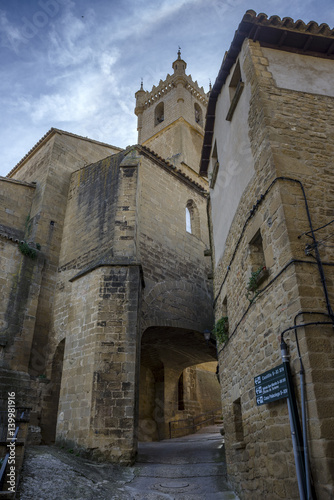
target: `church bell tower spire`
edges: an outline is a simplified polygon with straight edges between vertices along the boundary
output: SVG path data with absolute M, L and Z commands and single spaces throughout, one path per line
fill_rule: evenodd
M 138 143 L 147 146 L 163 158 L 183 170 L 191 169 L 193 171 L 198 172 L 204 133 L 204 118 L 208 101 L 208 98 L 203 88 L 193 81 L 191 75 L 186 74 L 187 64 L 181 55 L 181 50 L 179 46 L 176 60 L 172 63 L 173 75 L 167 74 L 166 79 L 161 81 L 148 92 L 143 89 L 143 83 L 135 95 L 136 99 L 135 113 L 138 118 Z

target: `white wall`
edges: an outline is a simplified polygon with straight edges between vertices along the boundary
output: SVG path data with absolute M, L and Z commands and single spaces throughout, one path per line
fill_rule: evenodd
M 212 145 L 213 148 L 216 140 L 219 165 L 218 175 L 214 188 L 210 193 L 212 206 L 213 232 L 213 237 L 215 249 L 215 259 L 217 264 L 223 255 L 226 239 L 234 216 L 243 192 L 254 174 L 254 169 L 248 132 L 248 118 L 250 97 L 251 93 L 250 86 L 245 80 L 242 68 L 245 55 L 245 43 L 239 56 L 242 80 L 245 85 L 231 121 L 225 120 L 230 106 L 229 85 L 235 67 L 234 65 L 217 101 L 214 133 Z M 209 177 L 212 167 L 210 164 Z
M 277 86 L 282 88 L 330 96 L 334 97 L 334 87 L 333 83 L 334 77 L 334 67 L 333 60 L 328 60 L 305 55 L 292 53 L 266 48 L 262 48 L 264 56 L 268 58 L 269 64 L 269 70 L 272 74 Z

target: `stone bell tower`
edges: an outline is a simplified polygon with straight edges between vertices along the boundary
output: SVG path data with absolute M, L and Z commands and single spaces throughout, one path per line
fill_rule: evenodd
M 179 48 L 177 59 L 172 63 L 173 74 L 169 75 L 149 92 L 144 90 L 142 83 L 140 89 L 135 93 L 136 101 L 135 112 L 138 118 L 138 143 L 148 147 L 171 163 L 185 171 L 192 170 L 199 173 L 199 164 L 204 134 L 204 122 L 208 98 L 203 88 L 193 81 L 191 75 L 186 75 L 185 71 L 187 66 L 186 62 L 181 57 L 181 52 Z

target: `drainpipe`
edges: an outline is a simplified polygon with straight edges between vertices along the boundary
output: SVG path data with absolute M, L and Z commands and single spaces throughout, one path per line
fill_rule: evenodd
M 305 376 L 304 367 L 301 361 L 300 375 L 301 397 L 302 421 L 303 432 L 304 454 L 305 473 L 306 489 L 306 499 L 311 500 L 313 499 L 311 487 L 310 471 L 309 462 L 308 444 L 307 439 L 307 421 L 306 408 L 305 385 Z
M 292 382 L 292 377 L 288 352 L 287 351 L 287 345 L 282 338 L 281 345 L 281 354 L 286 376 L 288 391 L 288 396 L 287 400 L 293 448 L 295 461 L 300 500 L 307 500 L 306 493 L 306 483 L 304 462 L 303 449 L 304 449 L 297 406 L 296 403 L 296 399 Z

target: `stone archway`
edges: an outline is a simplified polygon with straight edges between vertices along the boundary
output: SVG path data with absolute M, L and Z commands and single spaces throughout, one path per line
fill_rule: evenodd
M 169 421 L 184 417 L 183 410 L 179 410 L 179 378 L 185 369 L 192 366 L 217 360 L 216 347 L 212 343 L 206 344 L 202 333 L 194 330 L 168 326 L 153 326 L 146 329 L 142 337 L 141 350 L 141 371 L 139 391 L 139 431 L 138 436 L 141 441 L 152 441 L 166 438 L 169 434 Z

